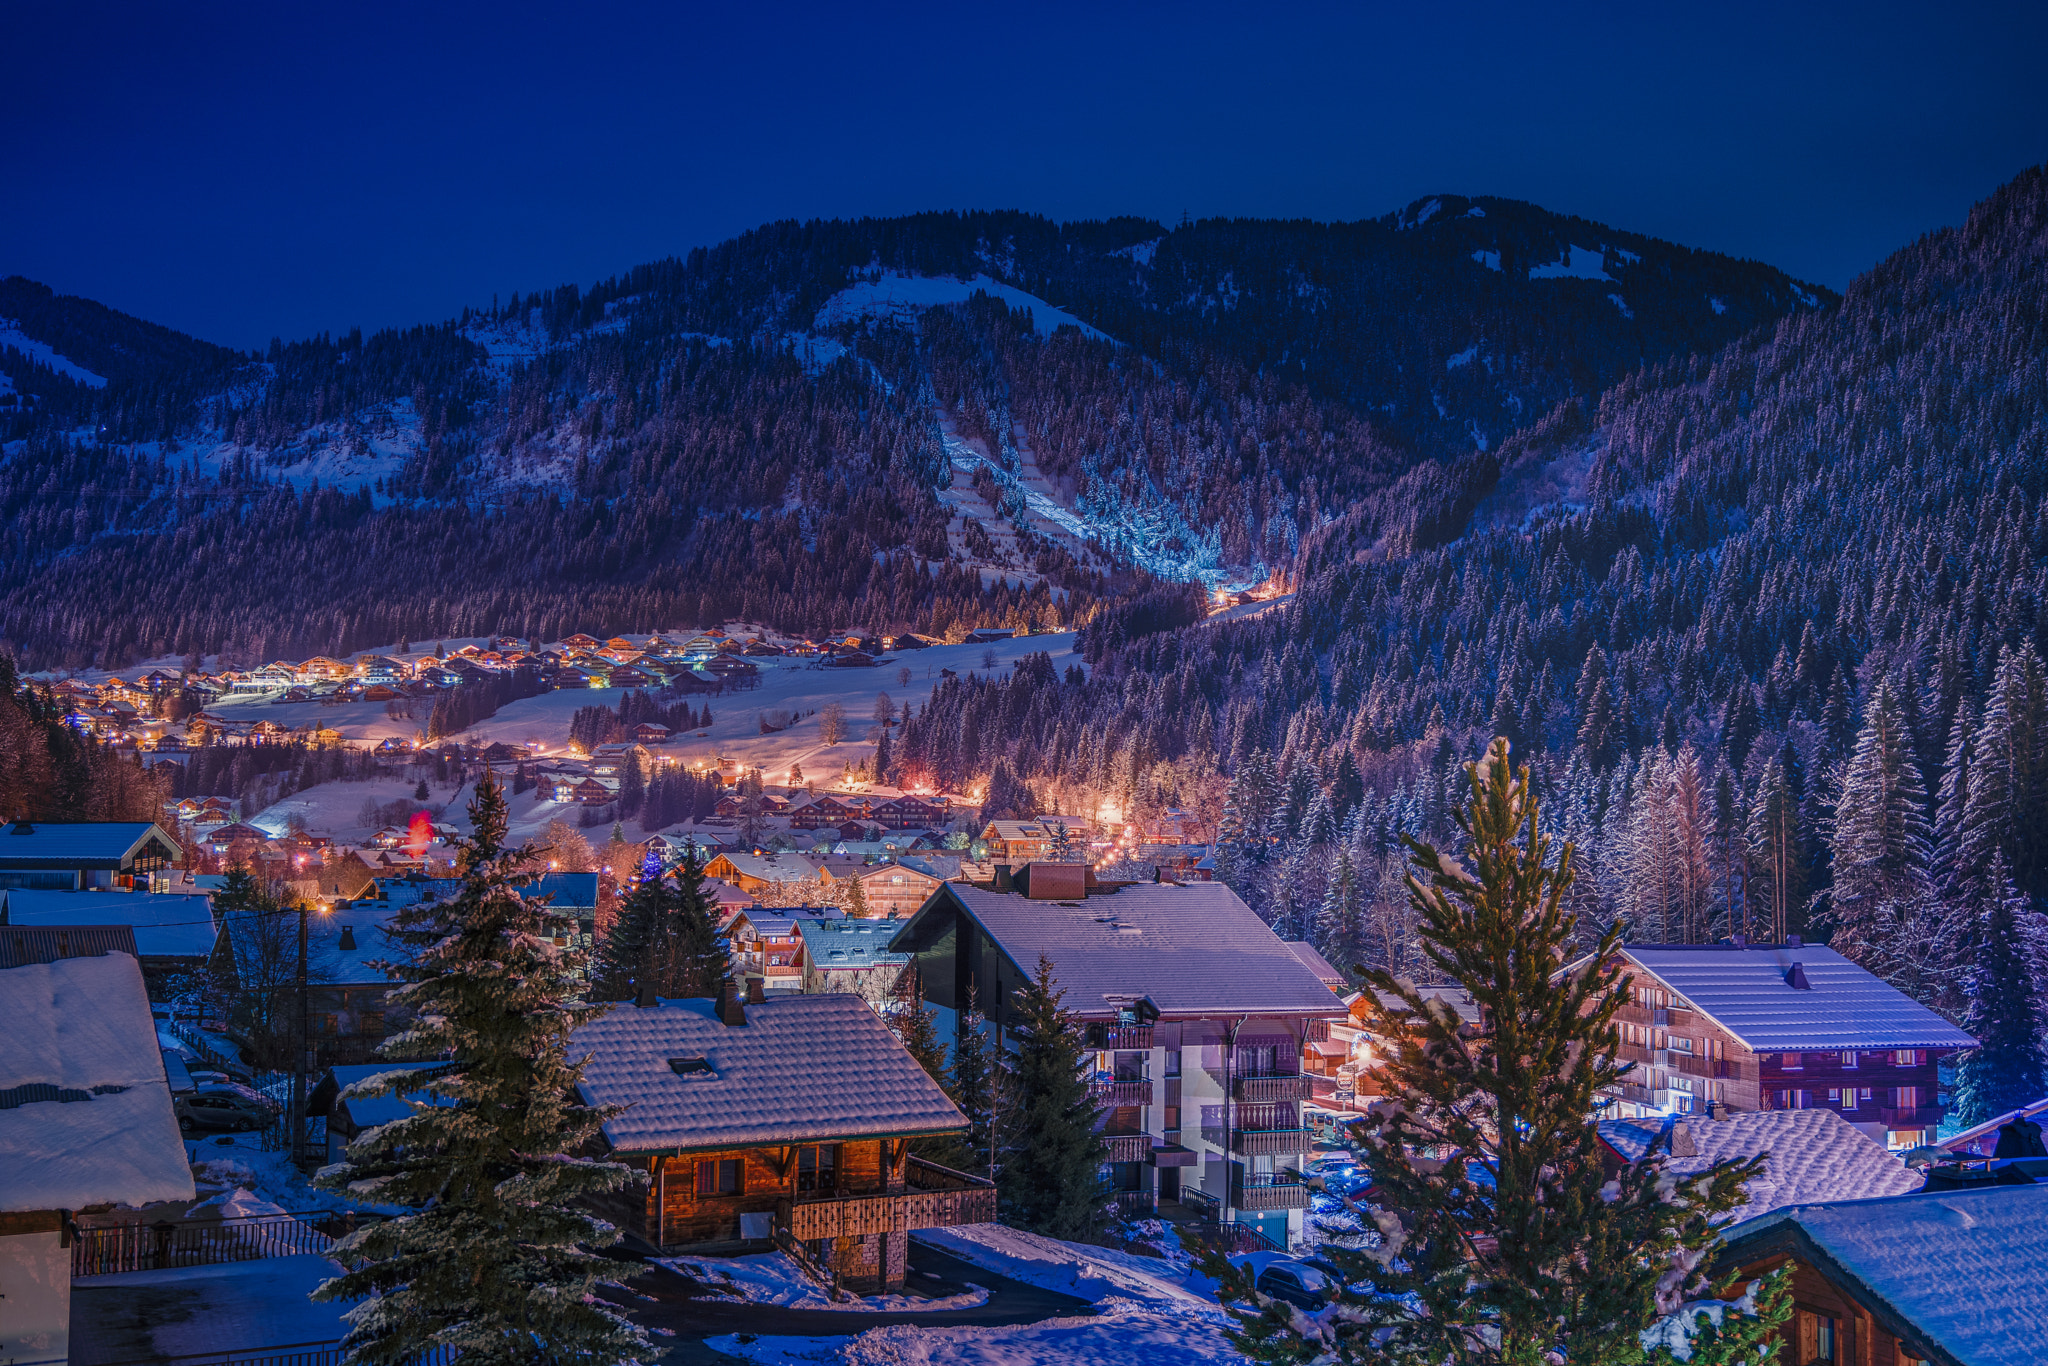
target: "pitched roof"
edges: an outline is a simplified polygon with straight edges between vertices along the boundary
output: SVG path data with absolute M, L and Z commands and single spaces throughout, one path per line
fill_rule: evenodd
M 1136 998 L 1149 998 L 1166 1017 L 1193 1018 L 1219 1014 L 1289 1014 L 1337 1017 L 1345 1012 L 1337 996 L 1225 884 L 1140 884 L 1072 901 L 1032 900 L 1020 894 L 990 891 L 967 883 L 946 882 L 899 933 L 891 948 L 912 949 L 949 896 L 965 908 L 1022 971 L 1031 972 L 1041 954 L 1051 960 L 1068 1008 L 1087 1018 L 1106 1018 Z
M 793 854 L 773 855 L 759 855 L 737 852 L 724 852 L 716 857 L 730 861 L 738 874 L 770 882 L 801 882 L 815 879 L 818 874 L 816 865 L 803 857 Z
M 1332 992 L 1341 993 L 1348 988 L 1348 979 L 1312 946 L 1301 941 L 1285 941 L 1288 949 Z
M 204 957 L 211 952 L 217 935 L 208 897 L 201 895 L 167 895 L 119 892 L 76 892 L 15 889 L 4 892 L 7 923 L 22 926 L 92 925 L 126 925 L 133 928 L 137 950 L 143 957 Z
M 1972 1048 L 1978 1040 L 1826 947 L 1623 946 L 1621 951 L 1755 1051 L 1791 1051 L 1920 1047 Z M 1786 975 L 1796 961 L 1811 987 L 1801 990 L 1786 983 Z
M 1999 1186 L 1983 1189 L 1789 1206 L 1733 1227 L 1723 1234 L 1734 1254 L 1795 1226 L 1818 1256 L 1822 1269 L 1881 1306 L 1955 1361 L 1977 1366 L 2027 1366 L 2040 1360 L 2048 1320 L 2048 1185 Z
M 180 851 L 176 841 L 152 822 L 81 822 L 32 824 L 18 821 L 0 831 L 0 868 L 70 867 L 75 868 L 116 868 L 153 834 L 175 854 Z
M 1815 1201 L 1865 1199 L 1905 1194 L 1921 1189 L 1924 1178 L 1832 1110 L 1810 1109 L 1735 1113 L 1722 1120 L 1696 1116 L 1599 1121 L 1601 1140 L 1627 1161 L 1641 1160 L 1654 1140 L 1662 1138 L 1664 1150 L 1678 1149 L 1667 1164 L 1673 1174 L 1701 1173 L 1719 1162 L 1766 1155 L 1765 1173 L 1748 1183 L 1749 1202 L 1731 1215 L 1729 1222 L 1755 1218 L 1783 1206 Z
M 71 1209 L 108 1202 L 132 1204 L 194 1197 L 193 1184 L 138 963 L 127 954 L 111 953 L 0 970 L 0 1018 L 7 1022 L 9 1045 L 0 1054 L 0 1211 Z
M 711 1000 L 665 1001 L 652 1009 L 619 1004 L 573 1033 L 569 1057 L 588 1056 L 580 1089 L 589 1104 L 629 1106 L 602 1127 L 614 1150 L 627 1153 L 728 1148 L 768 1144 L 948 1132 L 966 1128 L 966 1120 L 870 1007 L 852 994 L 798 996 L 745 1006 L 747 1024 L 731 1028 L 717 1019 Z M 671 1067 L 670 1059 L 703 1059 L 709 1071 L 684 1077 Z
M 796 924 L 810 966 L 822 971 L 861 969 L 909 963 L 910 954 L 888 950 L 888 945 L 904 922 L 894 919 L 800 919 Z

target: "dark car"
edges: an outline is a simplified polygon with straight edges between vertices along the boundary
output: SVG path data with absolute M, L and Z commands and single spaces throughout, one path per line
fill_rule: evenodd
M 251 1131 L 266 1128 L 278 1113 L 273 1103 L 259 1093 L 237 1086 L 209 1085 L 175 1099 L 175 1108 L 181 1131 Z
M 1311 1312 L 1324 1308 L 1327 1303 L 1327 1282 L 1321 1273 L 1300 1262 L 1279 1262 L 1267 1267 L 1257 1278 L 1257 1288 L 1268 1295 Z

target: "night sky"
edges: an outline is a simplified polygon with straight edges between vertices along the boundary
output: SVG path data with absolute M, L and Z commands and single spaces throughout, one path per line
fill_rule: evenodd
M 1942 224 L 2048 151 L 2048 4 L 1576 7 L 1532 19 L 1533 6 L 692 5 L 592 6 L 15 5 L 0 13 L 9 54 L 0 88 L 0 274 L 19 273 L 226 344 L 255 348 L 274 336 L 438 320 L 499 293 L 593 279 L 784 217 L 889 215 L 933 208 L 1021 208 L 1058 218 L 1211 215 L 1345 219 L 1376 216 L 1434 191 L 1500 195 L 1773 264 L 1836 288 L 1891 250 Z

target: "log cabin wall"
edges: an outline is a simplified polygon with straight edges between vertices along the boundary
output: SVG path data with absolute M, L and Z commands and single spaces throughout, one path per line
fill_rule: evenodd
M 1790 1262 L 1793 1266 L 1792 1282 L 1793 1316 L 1774 1336 L 1780 1352 L 1777 1360 L 1787 1366 L 1925 1366 L 1925 1362 L 1851 1296 L 1818 1269 L 1800 1259 L 1780 1253 L 1742 1266 L 1736 1284 L 1736 1290 Z
M 741 1242 L 740 1215 L 774 1213 L 782 1200 L 806 1200 L 903 1191 L 906 1144 L 899 1141 L 867 1140 L 838 1143 L 834 1190 L 798 1192 L 799 1147 L 817 1145 L 780 1145 L 643 1159 L 651 1177 L 642 1191 L 635 1232 L 662 1248 Z M 698 1163 L 740 1161 L 740 1191 L 736 1194 L 698 1194 Z

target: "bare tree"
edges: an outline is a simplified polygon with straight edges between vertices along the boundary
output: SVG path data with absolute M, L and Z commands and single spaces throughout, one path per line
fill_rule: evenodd
M 820 733 L 824 743 L 829 746 L 838 744 L 845 737 L 845 716 L 844 709 L 838 701 L 832 701 L 827 703 L 820 713 Z
M 887 726 L 894 717 L 894 705 L 887 692 L 878 692 L 872 713 L 875 723 L 879 726 Z
M 912 676 L 912 670 L 907 666 L 902 666 L 897 672 L 899 686 L 907 686 L 911 680 Z

